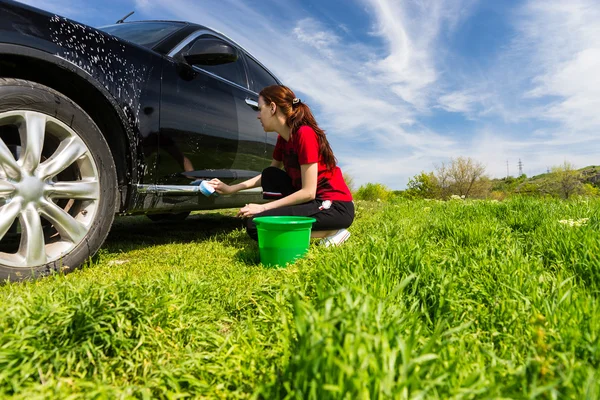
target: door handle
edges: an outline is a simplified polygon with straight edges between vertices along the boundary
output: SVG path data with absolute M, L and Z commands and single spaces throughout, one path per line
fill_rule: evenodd
M 254 100 L 247 98 L 245 100 L 246 104 L 255 109 L 258 110 L 258 102 Z

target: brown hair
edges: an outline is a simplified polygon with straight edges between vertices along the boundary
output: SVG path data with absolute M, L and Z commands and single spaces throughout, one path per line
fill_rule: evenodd
M 266 104 L 275 103 L 285 116 L 287 126 L 291 128 L 291 133 L 292 137 L 300 127 L 305 125 L 311 127 L 316 133 L 319 145 L 319 155 L 322 161 L 330 170 L 336 167 L 337 161 L 334 156 L 325 134 L 324 130 L 319 127 L 308 105 L 297 99 L 293 91 L 287 87 L 282 85 L 273 85 L 263 88 L 259 94 L 264 99 Z

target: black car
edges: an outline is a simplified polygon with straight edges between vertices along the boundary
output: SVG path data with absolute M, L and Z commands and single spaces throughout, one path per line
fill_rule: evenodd
M 0 0 L 0 279 L 16 280 L 76 268 L 97 251 L 107 236 L 115 214 L 148 214 L 152 219 L 185 218 L 191 210 L 236 207 L 251 202 L 263 202 L 260 190 L 243 191 L 234 195 L 205 197 L 194 182 L 215 177 L 227 183 L 235 183 L 257 175 L 269 164 L 275 139 L 266 135 L 256 117 L 259 89 L 281 82 L 244 49 L 223 35 L 203 26 L 184 22 L 160 21 L 126 22 L 97 29 L 12 1 Z

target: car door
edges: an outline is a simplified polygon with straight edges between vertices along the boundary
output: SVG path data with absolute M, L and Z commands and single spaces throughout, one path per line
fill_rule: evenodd
M 179 55 L 191 47 L 196 40 L 209 37 L 216 38 L 212 33 L 198 33 L 195 38 L 178 48 L 178 54 L 173 54 L 172 60 L 165 61 L 161 99 L 161 117 L 159 139 L 159 157 L 157 169 L 158 183 L 175 185 L 189 183 L 191 179 L 216 177 L 227 183 L 234 183 L 258 175 L 265 165 L 265 154 L 266 148 L 265 137 L 252 106 L 252 93 L 248 88 L 248 81 L 245 63 L 241 51 L 237 61 L 221 65 L 207 66 L 189 66 Z
M 263 66 L 250 55 L 246 54 L 246 63 L 248 67 L 248 74 L 250 82 L 250 88 L 257 98 L 262 89 L 268 86 L 279 84 L 279 81 Z M 265 133 L 266 149 L 266 155 L 270 162 L 277 139 L 277 133 Z

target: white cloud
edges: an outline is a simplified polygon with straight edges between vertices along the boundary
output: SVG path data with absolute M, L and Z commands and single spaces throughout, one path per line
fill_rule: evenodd
M 312 18 L 307 18 L 298 22 L 296 26 L 293 30 L 295 37 L 301 42 L 313 47 L 332 61 L 335 61 L 334 56 L 334 51 L 331 47 L 338 45 L 340 41 L 340 38 L 332 32 L 327 30 L 317 21 Z
M 594 0 L 575 0 L 568 2 L 552 0 L 543 2 L 531 1 L 523 8 L 519 29 L 522 35 L 518 43 L 521 48 L 532 53 L 533 88 L 525 93 L 525 97 L 542 98 L 549 96 L 554 98 L 545 106 L 541 117 L 561 123 L 567 131 L 588 132 L 592 131 L 596 134 L 600 127 L 600 73 L 600 23 L 600 3 Z
M 365 0 L 374 14 L 376 21 L 375 34 L 382 37 L 388 45 L 388 54 L 382 59 L 377 60 L 372 63 L 372 68 L 379 74 L 373 79 L 381 84 L 391 85 L 391 89 L 395 94 L 421 111 L 425 110 L 429 106 L 431 94 L 439 89 L 431 86 L 437 82 L 439 75 L 436 66 L 436 59 L 443 53 L 438 45 L 440 32 L 445 28 L 452 30 L 468 13 L 475 1 L 470 0 L 452 0 L 448 1 L 436 0 L 413 1 L 401 2 L 390 0 Z
M 405 101 L 420 108 L 425 108 L 426 102 L 422 90 L 436 80 L 436 73 L 431 55 L 428 51 L 432 35 L 428 26 L 432 26 L 436 29 L 435 23 L 423 26 L 423 36 L 411 35 L 409 19 L 399 2 L 395 4 L 383 0 L 371 1 L 378 23 L 377 34 L 383 37 L 389 43 L 389 55 L 373 63 L 373 69 L 379 73 L 374 79 L 380 83 L 389 83 L 393 92 Z
M 493 176 L 500 177 L 507 175 L 506 163 L 509 162 L 509 174 L 515 177 L 518 173 L 518 163 L 520 159 L 523 166 L 523 172 L 530 176 L 546 172 L 547 168 L 560 164 L 564 161 L 569 161 L 579 168 L 598 163 L 598 151 L 594 149 L 587 151 L 583 151 L 576 145 L 564 144 L 559 146 L 555 142 L 537 138 L 519 140 L 515 139 L 508 139 L 492 128 L 488 128 L 481 131 L 471 144 L 469 152 L 477 159 L 487 165 L 487 173 Z
M 151 4 L 151 0 L 135 0 L 135 6 L 141 9 L 146 9 L 150 8 Z
M 554 131 L 558 144 L 565 144 L 564 139 L 569 136 L 573 139 L 572 143 L 591 140 L 600 128 L 600 115 L 597 111 L 600 106 L 600 76 L 597 72 L 600 68 L 600 26 L 597 22 L 600 18 L 600 3 L 594 0 L 575 0 L 568 2 L 553 0 L 546 1 L 530 0 L 515 13 L 515 27 L 517 35 L 504 55 L 499 70 L 507 70 L 506 74 L 511 76 L 518 86 L 512 85 L 510 92 L 504 91 L 498 100 L 511 112 L 520 115 L 521 119 L 538 120 L 545 120 L 556 123 Z M 492 71 L 490 75 L 498 76 L 499 71 Z
M 475 111 L 475 107 L 481 103 L 486 96 L 471 90 L 463 90 L 454 92 L 447 93 L 441 96 L 437 99 L 438 107 L 450 112 L 456 112 L 470 114 Z

